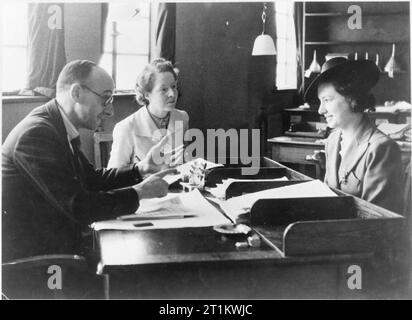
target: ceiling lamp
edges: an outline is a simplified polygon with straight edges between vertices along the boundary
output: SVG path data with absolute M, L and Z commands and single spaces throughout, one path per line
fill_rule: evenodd
M 276 53 L 274 42 L 271 36 L 266 34 L 265 33 L 266 12 L 267 6 L 265 2 L 264 5 L 262 14 L 261 19 L 262 17 L 262 23 L 263 27 L 262 34 L 260 35 L 255 39 L 253 48 L 252 52 L 252 56 L 269 55 L 275 55 Z

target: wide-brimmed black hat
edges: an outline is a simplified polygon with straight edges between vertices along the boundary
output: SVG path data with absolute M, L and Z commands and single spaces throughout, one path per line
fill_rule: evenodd
M 320 74 L 310 83 L 304 95 L 304 101 L 311 101 L 317 98 L 317 91 L 318 85 L 321 81 L 338 79 L 344 77 L 345 81 L 353 81 L 362 90 L 367 92 L 379 81 L 380 70 L 373 61 L 367 60 L 351 60 L 341 57 L 336 57 L 325 62 L 322 66 Z

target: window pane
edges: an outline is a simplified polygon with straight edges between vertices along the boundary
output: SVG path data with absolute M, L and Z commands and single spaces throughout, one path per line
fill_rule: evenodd
M 3 32 L 2 37 L 3 45 L 17 45 L 27 47 L 27 13 L 28 9 L 27 4 L 4 4 L 2 8 L 2 16 L 1 14 L 2 28 Z
M 277 69 L 277 76 L 279 79 L 279 83 L 282 82 L 283 84 L 283 79 L 282 81 L 280 80 L 284 78 L 285 72 L 285 64 L 279 63 L 278 62 Z
M 139 16 L 141 16 L 143 18 L 149 18 L 150 16 L 150 1 L 146 2 L 140 2 L 139 5 L 140 13 L 139 11 Z
M 102 56 L 100 63 L 100 66 L 104 69 L 110 74 L 112 74 L 112 55 L 109 53 L 104 53 Z
M 105 32 L 104 37 L 105 35 L 104 44 L 104 52 L 108 52 L 112 50 L 113 43 L 112 38 L 113 29 L 112 24 L 113 24 L 112 21 L 107 21 L 106 24 L 105 28 Z
M 3 92 L 16 90 L 24 88 L 26 83 L 26 52 L 27 52 L 26 48 L 10 48 L 4 47 L 2 53 L 2 90 Z
M 280 13 L 287 14 L 293 14 L 294 1 L 278 1 L 276 2 L 275 3 L 275 9 L 277 13 L 282 14 Z
M 286 35 L 286 37 L 292 40 L 296 39 L 295 28 L 294 24 L 294 20 L 292 16 L 288 16 L 286 20 L 286 27 L 288 31 Z
M 148 61 L 149 54 L 150 24 L 150 2 L 137 2 L 136 5 L 109 4 L 109 17 L 116 17 L 116 25 L 117 35 L 116 40 L 117 50 L 116 79 L 116 89 L 123 90 L 133 89 L 137 74 Z M 110 18 L 106 26 L 104 53 L 100 65 L 112 74 L 113 29 L 113 22 Z M 123 19 L 122 16 L 129 16 L 134 7 L 139 7 L 140 11 L 137 16 L 131 19 Z
M 288 69 L 286 81 L 285 86 L 287 86 L 291 88 L 297 88 L 297 79 L 296 74 L 297 74 L 296 70 L 297 66 L 295 65 L 288 65 Z
M 280 68 L 280 72 L 279 85 L 281 87 L 285 87 L 287 84 L 288 74 L 290 74 L 290 69 L 289 71 L 286 64 L 281 64 L 279 70 Z
M 26 67 L 27 61 L 26 57 L 27 37 L 27 13 L 28 9 L 27 4 L 13 4 L 9 3 L 2 5 L 1 17 L 2 39 L 2 75 L 1 90 L 5 92 L 18 90 L 24 88 L 26 83 L 26 76 L 27 72 Z
M 119 35 L 117 38 L 117 47 L 118 53 L 129 53 L 148 54 L 149 48 L 149 20 L 145 19 L 139 19 L 141 20 L 130 22 L 119 22 L 117 28 Z
M 286 39 L 279 39 L 277 40 L 278 54 L 278 62 L 281 63 L 285 63 L 287 56 L 287 52 L 286 43 L 287 43 Z
M 296 42 L 292 40 L 290 40 L 286 42 L 286 50 L 287 56 L 286 60 L 290 63 L 294 63 L 292 62 L 296 61 Z
M 117 61 L 117 78 L 116 89 L 134 89 L 135 83 L 138 73 L 143 69 L 144 65 L 148 63 L 148 56 L 131 56 L 119 55 Z
M 150 5 L 149 1 L 142 2 L 136 1 L 132 2 L 128 1 L 129 2 L 120 1 L 116 3 L 113 2 L 109 4 L 109 10 L 108 21 L 117 21 L 136 20 L 142 18 L 148 18 L 150 14 Z
M 293 10 L 294 6 L 292 2 L 281 1 L 283 2 L 275 2 L 276 25 L 277 31 L 277 49 L 278 53 L 277 58 L 277 75 L 276 84 L 279 89 L 296 88 L 297 79 L 296 58 L 296 41 L 295 28 L 293 18 Z
M 287 35 L 287 18 L 285 15 L 281 14 L 280 14 L 276 16 L 276 25 L 278 36 L 278 37 L 285 38 Z

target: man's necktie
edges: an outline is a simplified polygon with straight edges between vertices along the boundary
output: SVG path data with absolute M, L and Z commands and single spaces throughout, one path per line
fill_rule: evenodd
M 71 144 L 73 151 L 73 156 L 76 169 L 76 173 L 80 180 L 81 180 L 83 169 L 81 157 L 80 142 L 80 137 L 78 137 L 76 138 L 71 140 Z
M 76 156 L 80 151 L 80 137 L 77 137 L 71 140 L 71 144 L 73 149 L 73 152 Z

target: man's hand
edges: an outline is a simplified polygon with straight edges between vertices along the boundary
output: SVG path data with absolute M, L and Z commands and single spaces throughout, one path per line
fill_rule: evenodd
M 162 179 L 165 176 L 169 174 L 176 174 L 178 170 L 174 169 L 167 169 L 152 175 L 151 175 L 138 184 L 133 186 L 137 193 L 138 193 L 139 199 L 144 199 L 160 197 L 167 195 L 169 186 L 167 182 Z
M 172 151 L 167 153 L 164 152 L 164 147 L 172 138 L 172 134 L 168 134 L 161 139 L 157 144 L 153 146 L 142 160 L 137 164 L 140 174 L 144 176 L 144 175 L 153 173 L 161 171 L 171 167 L 181 159 L 182 155 L 184 149 L 183 146 Z

